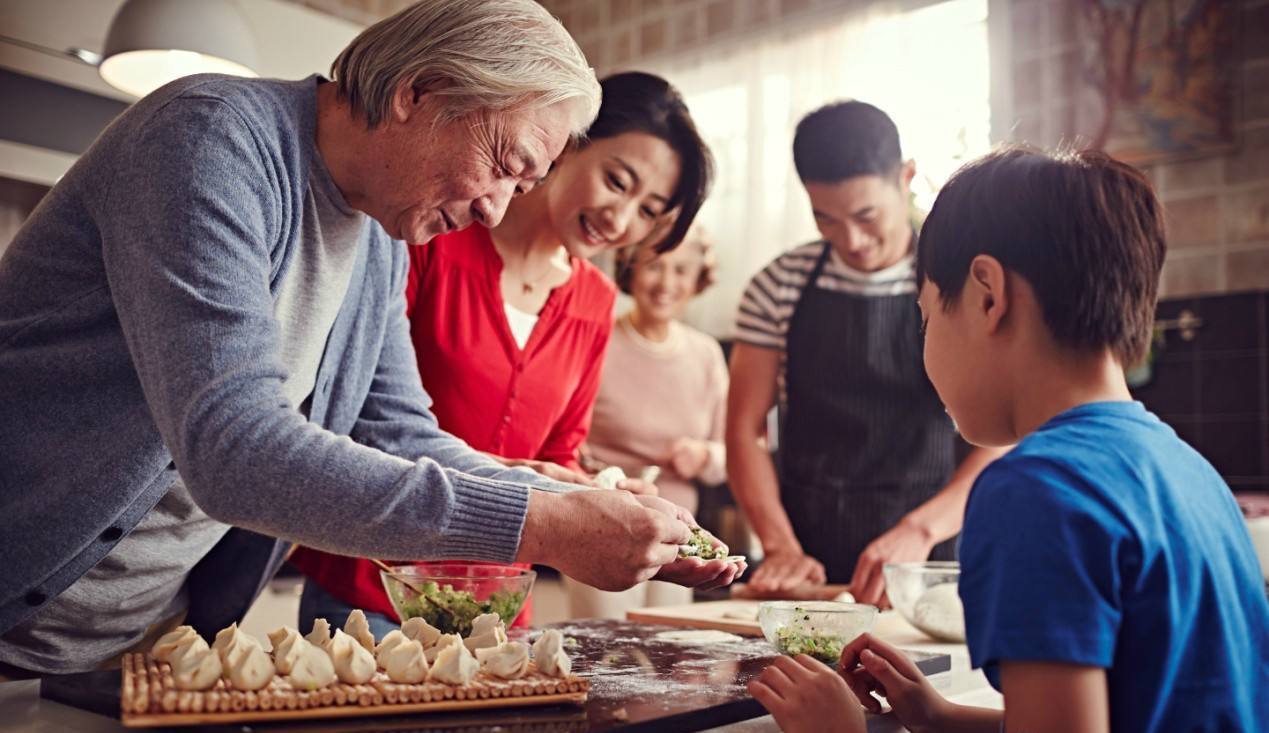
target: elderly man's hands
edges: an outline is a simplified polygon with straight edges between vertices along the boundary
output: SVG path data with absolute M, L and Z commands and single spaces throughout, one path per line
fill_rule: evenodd
M 663 567 L 676 561 L 679 545 L 686 543 L 691 535 L 689 523 L 682 520 L 676 506 L 655 497 L 634 495 L 624 491 L 591 490 L 562 493 L 532 491 L 517 561 L 547 564 L 577 580 L 603 590 L 623 590 L 657 575 Z

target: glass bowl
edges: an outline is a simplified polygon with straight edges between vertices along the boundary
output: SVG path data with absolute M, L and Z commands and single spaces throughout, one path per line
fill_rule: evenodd
M 963 608 L 958 594 L 959 562 L 923 562 L 886 564 L 883 569 L 887 595 L 892 606 L 913 626 L 937 640 L 960 643 L 965 641 L 965 629 Z
M 759 604 L 758 619 L 766 639 L 783 653 L 792 656 L 807 654 L 835 668 L 843 647 L 873 627 L 878 611 L 875 606 L 831 601 L 770 601 Z
M 465 637 L 470 634 L 473 618 L 486 613 L 497 613 L 509 627 L 521 611 L 536 579 L 535 571 L 506 565 L 469 563 L 424 562 L 405 565 L 392 566 L 392 572 L 379 571 L 390 602 L 402 622 L 412 617 L 421 617 L 443 633 L 457 633 Z

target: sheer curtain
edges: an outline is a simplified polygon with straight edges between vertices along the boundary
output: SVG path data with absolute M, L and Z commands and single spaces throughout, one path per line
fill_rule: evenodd
M 988 150 L 990 112 L 987 37 L 987 0 L 952 0 L 905 11 L 911 3 L 873 3 L 864 11 L 848 12 L 801 31 L 767 32 L 726 46 L 647 64 L 648 69 L 669 78 L 683 93 L 702 132 L 717 158 L 717 177 L 712 194 L 698 218 L 715 238 L 720 264 L 718 284 L 692 304 L 685 320 L 718 337 L 731 337 L 736 305 L 750 277 L 779 253 L 818 236 L 792 163 L 791 146 L 795 125 L 803 115 L 831 101 L 853 98 L 873 103 L 891 115 L 899 128 L 905 157 L 916 159 L 917 177 L 914 186 L 918 206 L 928 209 L 938 188 L 959 164 Z

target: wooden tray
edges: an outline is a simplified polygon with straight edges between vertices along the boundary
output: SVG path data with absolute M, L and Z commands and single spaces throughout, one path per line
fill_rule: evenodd
M 250 692 L 235 690 L 223 678 L 209 691 L 186 691 L 175 688 L 170 667 L 143 654 L 126 654 L 122 662 L 121 719 L 126 727 L 180 726 L 246 722 L 277 722 L 318 719 L 583 703 L 587 697 L 589 681 L 581 677 L 554 678 L 539 673 L 532 665 L 524 679 L 508 681 L 480 675 L 467 686 L 454 686 L 437 683 L 401 684 L 391 682 L 380 672 L 367 685 L 336 684 L 313 692 L 295 691 L 285 679 L 276 676 L 266 689 Z

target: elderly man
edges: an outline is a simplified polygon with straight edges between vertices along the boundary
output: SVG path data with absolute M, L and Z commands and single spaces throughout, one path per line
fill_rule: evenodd
M 0 583 L 0 674 L 71 672 L 105 666 L 181 616 L 205 633 L 240 617 L 294 542 L 350 555 L 544 562 L 589 584 L 616 589 L 655 576 L 695 586 L 731 582 L 727 564 L 675 561 L 691 520 L 659 500 L 616 491 L 573 491 L 527 470 L 496 465 L 437 428 L 420 385 L 403 309 L 406 245 L 476 221 L 495 227 L 513 195 L 535 185 L 570 138 L 586 128 L 597 109 L 599 88 L 582 54 L 560 25 L 531 0 L 424 1 L 364 31 L 335 61 L 330 82 L 317 76 L 297 82 L 200 76 L 173 83 L 137 103 L 111 126 L 48 196 L 17 236 L 0 265 L 0 507 L 5 568 Z

